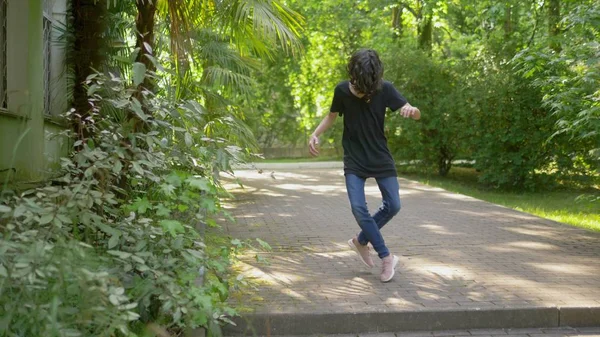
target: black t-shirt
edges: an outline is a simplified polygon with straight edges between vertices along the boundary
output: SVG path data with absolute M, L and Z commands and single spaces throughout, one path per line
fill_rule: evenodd
M 340 116 L 344 116 L 343 146 L 344 150 L 344 168 L 345 174 L 351 173 L 361 177 L 384 177 L 397 176 L 395 164 L 387 145 L 387 140 L 384 133 L 384 124 L 386 109 L 396 111 L 407 103 L 406 99 L 398 92 L 390 82 L 384 81 L 382 88 L 373 95 L 368 102 L 365 98 L 360 98 L 351 93 L 349 86 L 349 81 L 343 81 L 336 86 L 330 112 L 339 113 Z

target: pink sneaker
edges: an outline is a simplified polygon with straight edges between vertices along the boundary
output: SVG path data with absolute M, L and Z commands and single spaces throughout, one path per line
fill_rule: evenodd
M 393 255 L 390 254 L 390 255 L 382 259 L 382 264 L 381 281 L 384 282 L 389 282 L 393 277 L 395 273 L 395 268 L 399 260 L 397 256 Z
M 371 257 L 369 248 L 368 246 L 364 246 L 359 243 L 356 237 L 348 241 L 348 245 L 357 253 L 360 259 L 367 267 L 371 268 L 375 265 Z

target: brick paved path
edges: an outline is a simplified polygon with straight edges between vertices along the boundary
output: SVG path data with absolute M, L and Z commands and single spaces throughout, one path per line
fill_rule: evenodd
M 238 223 L 225 225 L 232 237 L 264 239 L 274 247 L 274 252 L 264 255 L 271 264 L 259 263 L 249 257 L 243 267 L 246 274 L 260 280 L 259 289 L 243 301 L 261 312 L 357 312 L 423 309 L 500 308 L 551 306 L 585 306 L 600 307 L 600 234 L 585 231 L 407 180 L 400 178 L 402 210 L 382 231 L 389 249 L 402 258 L 393 282 L 382 284 L 378 280 L 379 264 L 371 270 L 365 269 L 345 243 L 359 229 L 350 212 L 341 169 L 304 169 L 260 174 L 255 171 L 238 171 L 237 176 L 245 186 L 245 190 L 229 186 L 238 199 L 230 205 Z M 379 192 L 374 180 L 369 180 L 366 189 L 368 203 L 371 210 L 379 206 Z

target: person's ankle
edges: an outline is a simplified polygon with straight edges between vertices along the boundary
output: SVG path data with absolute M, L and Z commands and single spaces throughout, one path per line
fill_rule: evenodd
M 353 240 L 355 243 L 355 244 L 359 244 L 360 246 L 364 246 L 363 247 L 368 245 L 368 243 L 365 244 L 361 243 L 359 239 L 357 238 L 359 237 L 354 237 Z

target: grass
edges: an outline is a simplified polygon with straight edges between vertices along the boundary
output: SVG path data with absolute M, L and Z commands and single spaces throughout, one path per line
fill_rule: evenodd
M 545 218 L 594 231 L 600 232 L 600 201 L 593 202 L 581 196 L 591 196 L 600 197 L 600 190 L 591 188 L 585 189 L 564 188 L 559 190 L 536 192 L 529 192 L 517 193 L 483 189 L 477 184 L 477 172 L 472 168 L 453 167 L 448 176 L 444 177 L 411 171 L 404 171 L 404 167 L 399 169 L 399 174 L 404 177 L 415 180 L 428 185 L 442 188 L 449 191 L 466 195 Z

